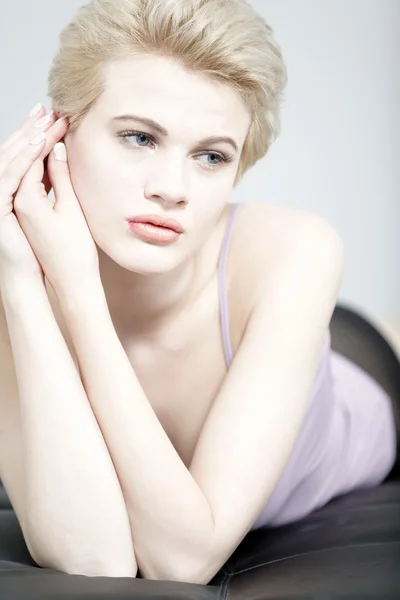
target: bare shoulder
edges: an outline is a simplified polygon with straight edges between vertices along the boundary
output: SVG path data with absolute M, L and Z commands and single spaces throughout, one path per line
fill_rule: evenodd
M 298 244 L 302 243 L 320 247 L 332 247 L 341 253 L 343 244 L 339 234 L 329 222 L 321 216 L 315 213 L 283 206 L 258 204 L 247 204 L 240 207 L 235 234 L 235 246 L 242 249 L 247 248 L 255 263 L 258 255 L 262 263 L 266 256 L 278 261 L 288 253 L 298 249 Z
M 232 241 L 230 261 L 230 271 L 235 278 L 244 277 L 250 285 L 253 279 L 261 282 L 264 277 L 269 277 L 289 263 L 294 258 L 307 260 L 314 255 L 322 260 L 329 258 L 329 263 L 334 271 L 343 267 L 344 249 L 343 242 L 337 230 L 326 220 L 318 214 L 283 206 L 256 204 L 245 204 L 240 207 Z
M 296 281 L 301 278 L 305 294 L 313 294 L 313 282 L 322 277 L 329 283 L 332 295 L 338 294 L 341 285 L 344 263 L 344 248 L 342 239 L 333 226 L 318 214 L 283 206 L 256 204 L 244 204 L 239 209 L 233 235 L 229 257 L 228 276 L 229 299 L 233 346 L 239 348 L 249 318 L 256 306 L 265 296 L 265 289 L 270 296 L 274 290 L 285 282 L 288 291 L 296 288 Z M 293 302 L 293 298 L 288 298 L 288 302 Z M 242 289 L 246 289 L 245 296 Z

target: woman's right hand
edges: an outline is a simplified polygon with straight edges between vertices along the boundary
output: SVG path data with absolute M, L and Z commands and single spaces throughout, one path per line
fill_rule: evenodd
M 67 128 L 64 120 L 58 120 L 55 114 L 46 115 L 46 109 L 42 106 L 39 112 L 34 116 L 29 116 L 25 123 L 6 140 L 0 147 L 0 277 L 2 271 L 11 267 L 26 274 L 44 276 L 43 271 L 23 231 L 13 210 L 14 199 L 23 178 L 37 159 L 44 161 L 56 143 L 65 135 Z M 52 189 L 45 169 L 43 181 L 47 194 Z M 48 121 L 43 123 L 42 119 L 48 116 Z M 37 138 L 43 135 L 42 142 Z

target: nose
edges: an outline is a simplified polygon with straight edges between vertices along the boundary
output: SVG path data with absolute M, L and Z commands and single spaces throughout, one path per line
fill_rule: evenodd
M 187 198 L 181 194 L 173 193 L 170 192 L 168 193 L 164 191 L 155 193 L 154 191 L 150 192 L 146 189 L 145 193 L 145 197 L 147 200 L 156 202 L 163 206 L 166 209 L 172 208 L 176 206 L 184 207 L 188 203 Z
M 174 168 L 169 164 L 164 163 L 163 165 L 158 164 L 156 169 L 148 177 L 147 183 L 145 186 L 145 195 L 146 199 L 160 203 L 166 208 L 171 208 L 175 206 L 183 207 L 188 203 L 188 199 L 186 191 L 187 187 L 184 182 L 184 177 L 182 171 L 182 165 L 178 168 Z

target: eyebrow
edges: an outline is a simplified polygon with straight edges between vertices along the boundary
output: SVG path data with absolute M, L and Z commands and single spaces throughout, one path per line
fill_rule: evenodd
M 141 123 L 153 129 L 166 138 L 169 135 L 167 130 L 154 120 L 129 114 L 124 114 L 113 118 L 113 121 L 129 121 L 133 120 Z M 230 137 L 224 136 L 211 136 L 199 141 L 198 143 L 198 147 L 209 144 L 222 143 L 227 143 L 231 145 L 237 153 L 239 150 L 238 145 L 235 140 Z

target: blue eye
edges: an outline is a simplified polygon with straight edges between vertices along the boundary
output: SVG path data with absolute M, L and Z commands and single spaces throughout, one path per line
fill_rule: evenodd
M 128 141 L 128 138 L 140 138 L 144 138 L 151 141 L 155 144 L 155 140 L 150 135 L 143 132 L 133 131 L 124 131 L 117 134 L 121 139 L 123 143 L 132 149 L 137 149 L 149 147 L 147 145 L 143 145 L 135 146 L 132 142 Z M 205 164 L 203 163 L 206 168 L 214 169 L 219 167 L 223 165 L 223 163 L 230 163 L 235 160 L 235 156 L 231 155 L 226 155 L 218 153 L 214 151 L 209 151 L 196 155 L 199 156 L 206 156 L 215 157 L 218 159 L 218 163 L 210 164 L 211 163 Z
M 128 137 L 135 137 L 139 138 L 140 137 L 149 139 L 149 136 L 148 136 L 144 134 L 139 134 L 139 133 L 137 134 L 133 134 L 129 136 L 125 136 Z

